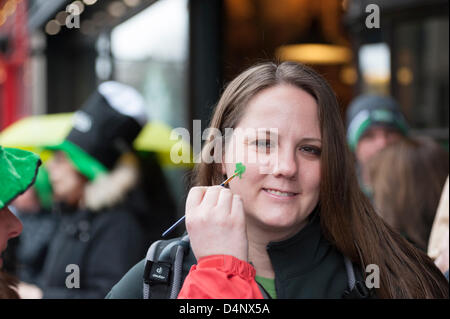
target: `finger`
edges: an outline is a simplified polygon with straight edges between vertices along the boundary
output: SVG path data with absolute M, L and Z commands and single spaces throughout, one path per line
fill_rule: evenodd
M 222 187 L 218 186 L 211 186 L 213 187 L 208 187 L 201 204 L 209 207 L 213 207 L 216 206 L 220 192 L 220 191 Z
M 226 214 L 230 214 L 232 205 L 233 194 L 230 189 L 223 188 L 220 192 L 217 204 L 218 207 L 221 207 Z
M 190 211 L 191 209 L 192 208 L 198 206 L 202 201 L 206 192 L 208 187 L 204 187 L 200 186 L 198 187 L 193 187 L 189 192 L 186 202 L 186 211 Z
M 231 212 L 231 216 L 232 218 L 236 218 L 243 219 L 244 217 L 244 212 L 243 203 L 241 197 L 238 195 L 234 194 L 233 196 L 232 203 Z

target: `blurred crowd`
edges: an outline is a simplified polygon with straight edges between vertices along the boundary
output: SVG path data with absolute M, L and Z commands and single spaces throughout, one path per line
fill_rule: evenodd
M 129 269 L 144 257 L 151 243 L 160 239 L 161 230 L 171 225 L 176 217 L 174 204 L 159 163 L 149 155 L 140 153 L 133 146 L 133 142 L 148 121 L 143 100 L 134 89 L 116 82 L 105 82 L 99 86 L 75 115 L 72 128 L 61 144 L 42 146 L 53 155 L 41 165 L 28 184 L 24 183 L 13 194 L 7 194 L 7 174 L 11 174 L 15 161 L 9 160 L 8 149 L 3 149 L 0 159 L 2 212 L 0 216 L 0 249 L 6 248 L 2 255 L 3 271 L 0 281 L 0 297 L 6 297 L 15 292 L 22 298 L 104 298 L 108 292 L 124 275 Z M 354 155 L 360 187 L 372 202 L 377 212 L 387 224 L 418 248 L 428 254 L 448 279 L 449 262 L 448 153 L 439 143 L 428 137 L 413 135 L 394 98 L 384 96 L 364 95 L 355 98 L 347 109 L 347 142 Z M 13 214 L 21 222 L 11 223 L 12 217 L 6 214 Z
M 126 271 L 145 255 L 148 245 L 159 238 L 160 232 L 172 222 L 176 211 L 160 164 L 152 154 L 143 154 L 134 149 L 133 142 L 147 122 L 143 98 L 131 87 L 112 81 L 101 84 L 73 117 L 73 126 L 66 138 L 57 145 L 43 145 L 42 149 L 52 152 L 52 156 L 39 168 L 33 185 L 9 203 L 12 213 L 20 219 L 22 231 L 16 231 L 3 255 L 5 271 L 19 280 L 18 291 L 21 298 L 103 298 L 114 283 L 118 281 Z M 69 289 L 66 280 L 73 270 L 74 278 L 72 284 L 82 289 Z

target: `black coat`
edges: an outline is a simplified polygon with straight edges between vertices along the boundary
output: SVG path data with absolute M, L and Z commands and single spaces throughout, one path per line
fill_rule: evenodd
M 137 221 L 134 215 L 128 210 L 126 203 L 112 208 L 94 212 L 87 210 L 81 210 L 62 213 L 59 227 L 50 245 L 42 276 L 38 282 L 44 293 L 44 298 L 103 298 L 109 290 L 126 272 L 129 268 L 142 258 L 148 244 L 145 240 L 144 231 Z M 69 264 L 79 266 L 79 288 L 67 288 L 66 283 L 67 277 L 75 274 L 73 268 L 67 268 Z
M 17 213 L 23 225 L 23 230 L 19 238 L 19 242 L 16 249 L 17 269 L 16 276 L 22 281 L 33 284 L 36 284 L 41 273 L 48 249 L 50 243 L 58 226 L 58 218 L 59 217 L 45 209 L 41 209 L 39 212 L 33 213 Z
M 344 294 L 348 287 L 348 279 L 343 255 L 332 245 L 324 237 L 321 230 L 319 213 L 316 211 L 311 214 L 308 224 L 294 236 L 281 242 L 272 242 L 267 245 L 267 251 L 275 273 L 275 282 L 277 298 L 282 299 L 337 299 L 344 298 Z M 143 299 L 143 278 L 145 263 L 145 259 L 133 267 L 111 290 L 105 298 L 111 299 Z M 192 265 L 196 264 L 196 260 L 191 248 L 184 258 L 182 276 L 183 283 Z M 358 265 L 354 265 L 356 280 L 364 282 L 364 275 L 362 270 Z
M 71 211 L 67 207 L 60 209 L 61 218 L 59 227 L 51 241 L 41 277 L 38 282 L 44 293 L 44 298 L 103 298 L 115 283 L 137 262 L 145 256 L 147 248 L 154 240 L 158 239 L 163 230 L 171 224 L 175 214 L 167 212 L 174 211 L 161 169 L 155 160 L 148 157 L 140 164 L 141 170 L 126 163 L 117 165 L 109 174 L 90 183 L 84 194 L 91 194 L 90 199 L 85 197 L 85 204 L 92 209 Z M 66 281 L 69 275 L 69 284 L 75 273 L 69 264 L 79 266 L 80 288 L 67 288 Z

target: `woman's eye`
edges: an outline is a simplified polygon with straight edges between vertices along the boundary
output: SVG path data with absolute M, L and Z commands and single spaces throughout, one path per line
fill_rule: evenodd
M 321 154 L 321 149 L 319 147 L 311 146 L 304 146 L 300 148 L 302 149 L 301 150 L 305 152 L 309 153 L 313 155 L 320 156 Z

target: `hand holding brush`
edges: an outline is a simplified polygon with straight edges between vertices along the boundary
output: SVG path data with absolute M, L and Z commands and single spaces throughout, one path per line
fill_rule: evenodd
M 245 166 L 241 163 L 236 163 L 236 168 L 233 175 L 228 178 L 223 182 L 219 185 L 221 186 L 225 186 L 233 179 L 237 176 L 239 176 L 239 178 L 242 178 L 242 175 L 245 171 Z M 184 221 L 186 216 L 185 215 L 182 217 L 175 223 L 162 234 L 163 238 L 167 236 L 170 232 L 172 232 L 174 228 Z M 188 206 L 188 204 L 190 197 L 193 192 L 194 189 L 197 190 L 203 189 L 202 196 L 203 198 L 203 193 L 205 192 L 207 188 L 214 188 L 214 186 L 212 187 L 194 187 L 189 193 L 186 206 Z M 230 194 L 232 193 L 228 190 Z M 201 197 L 200 200 L 202 199 Z

